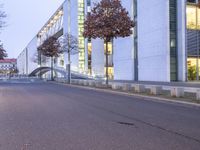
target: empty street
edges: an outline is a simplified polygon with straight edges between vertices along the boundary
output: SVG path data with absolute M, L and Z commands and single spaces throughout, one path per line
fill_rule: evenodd
M 71 86 L 40 82 L 31 84 L 27 83 L 8 83 L 0 84 L 0 150 L 200 150 L 200 108 L 189 106 L 183 106 L 176 104 L 170 104 L 162 102 L 158 102 L 142 98 L 117 94 L 106 92 L 87 89 Z

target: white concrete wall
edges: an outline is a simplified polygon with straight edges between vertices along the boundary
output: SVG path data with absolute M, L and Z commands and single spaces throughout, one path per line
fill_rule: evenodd
M 139 80 L 142 81 L 170 81 L 170 59 L 169 54 L 170 56 L 169 45 L 169 0 L 149 0 L 148 2 L 145 0 L 139 0 L 138 3 L 138 45 L 139 75 Z
M 28 74 L 29 74 L 38 67 L 38 63 L 34 62 L 33 60 L 35 57 L 36 52 L 37 54 L 37 37 L 34 37 L 31 41 L 27 46 L 28 47 L 26 47 L 28 51 L 27 50 L 28 54 L 28 65 L 27 63 L 28 67 Z
M 70 16 L 71 18 L 71 22 L 70 26 L 71 32 L 72 35 L 78 38 L 78 0 L 71 0 L 71 12 Z M 79 54 L 75 54 L 77 55 L 72 55 L 71 57 L 72 67 L 71 65 L 72 70 L 77 71 L 79 71 Z
M 105 66 L 105 62 L 104 47 L 104 41 L 100 39 L 92 39 L 92 66 L 92 75 L 95 76 L 103 77 L 105 76 L 105 72 L 104 70 Z M 91 0 L 91 8 L 93 8 L 95 3 L 97 3 L 101 1 L 99 0 Z
M 170 63 L 169 30 L 169 0 L 148 0 L 148 4 L 146 0 L 138 0 L 137 3 L 138 7 L 137 11 L 138 15 L 138 60 L 139 65 L 138 67 L 139 75 L 138 77 L 140 81 L 170 81 Z M 125 38 L 119 38 L 114 40 L 113 47 L 114 73 L 114 80 L 134 80 L 134 41 L 132 36 Z M 178 62 L 179 66 L 178 75 L 180 81 L 184 81 L 186 78 L 185 74 L 186 70 L 185 51 L 186 53 L 185 42 L 185 17 L 184 10 L 186 0 L 178 0 Z M 68 8 L 68 0 L 66 0 L 64 4 L 64 25 L 63 23 L 64 34 L 69 32 L 74 36 L 78 37 L 78 0 L 71 0 L 70 11 L 70 15 Z M 104 44 L 103 40 L 97 39 L 92 39 L 92 69 L 93 75 L 104 76 L 105 57 L 104 56 Z M 36 64 L 31 63 L 30 59 L 32 54 L 35 50 L 37 44 L 35 44 L 37 40 L 34 38 L 27 46 L 28 50 L 29 64 L 29 72 L 35 68 Z M 18 68 L 21 74 L 26 72 L 26 51 L 24 50 L 18 58 Z M 133 0 L 122 0 L 122 4 L 129 12 L 132 19 L 133 17 Z M 72 59 L 72 70 L 79 71 L 79 56 L 78 54 L 71 57 Z M 65 54 L 65 66 L 68 62 L 67 57 Z M 92 0 L 91 4 L 95 3 L 101 0 Z M 50 67 L 50 62 L 46 64 Z M 69 17 L 71 21 L 69 26 Z
M 129 36 L 131 37 L 121 38 L 115 39 L 113 45 L 114 63 L 114 79 L 117 80 L 134 80 L 134 43 L 133 36 Z M 129 11 L 129 15 L 133 20 L 133 1 L 129 0 L 128 1 L 123 0 L 122 3 L 123 7 L 124 7 Z
M 178 30 L 177 28 L 178 34 L 178 80 L 181 81 L 186 81 L 187 76 L 186 75 L 186 61 L 187 63 L 186 58 L 187 60 L 186 55 L 186 24 L 186 0 L 177 0 L 178 4 L 178 11 L 177 9 L 178 17 Z
M 22 74 L 26 74 L 26 50 L 24 49 L 19 55 L 17 59 L 17 68 L 19 72 L 17 73 Z
M 104 73 L 105 75 L 104 70 L 105 62 L 104 59 L 105 59 L 104 55 L 105 57 L 104 52 L 104 41 L 100 39 L 92 39 L 92 75 L 97 76 L 104 77 Z
M 65 0 L 65 2 L 63 4 L 63 13 L 64 11 L 63 20 L 64 20 L 63 23 L 63 34 L 65 34 L 69 32 L 68 29 L 68 4 L 67 0 Z M 67 62 L 68 64 L 67 54 L 64 54 L 64 61 L 66 67 Z

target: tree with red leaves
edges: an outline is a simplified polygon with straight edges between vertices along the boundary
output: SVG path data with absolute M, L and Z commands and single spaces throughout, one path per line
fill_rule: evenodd
M 87 17 L 84 23 L 84 32 L 83 34 L 85 38 L 92 38 L 94 39 L 99 38 L 104 40 L 106 44 L 106 84 L 108 84 L 108 42 L 112 41 L 114 38 L 131 36 L 132 32 L 132 28 L 134 27 L 134 23 L 129 16 L 128 11 L 124 8 L 123 7 L 120 0 L 101 0 L 99 3 L 95 4 L 96 5 L 92 8 L 91 13 L 88 13 Z
M 3 44 L 0 44 L 0 60 L 6 58 L 4 57 L 8 57 L 7 56 L 6 50 L 3 48 Z
M 53 37 L 50 37 L 44 41 L 42 45 L 38 47 L 38 53 L 44 56 L 51 58 L 51 80 L 54 80 L 53 75 L 53 68 L 54 58 L 60 57 L 59 56 L 62 52 L 60 50 L 60 44 L 56 37 L 52 36 Z

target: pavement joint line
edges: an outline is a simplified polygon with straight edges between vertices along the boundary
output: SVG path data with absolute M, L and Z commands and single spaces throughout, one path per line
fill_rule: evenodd
M 138 94 L 127 92 L 117 91 L 110 89 L 105 89 L 93 87 L 83 86 L 79 85 L 69 84 L 57 82 L 49 82 L 51 83 L 63 85 L 79 88 L 85 89 L 89 89 L 91 90 L 103 92 L 115 94 L 126 96 L 132 97 L 133 96 L 139 98 L 143 98 L 143 100 L 156 102 L 160 102 L 170 104 L 178 104 L 182 106 L 187 106 L 200 108 L 200 104 L 189 102 L 182 101 L 169 99 L 170 98 L 165 98 L 157 97 L 149 95 L 148 96 L 144 95 Z

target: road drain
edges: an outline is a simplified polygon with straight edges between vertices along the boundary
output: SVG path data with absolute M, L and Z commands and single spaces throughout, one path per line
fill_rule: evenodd
M 135 124 L 126 122 L 116 122 L 119 124 L 129 126 L 135 126 Z

